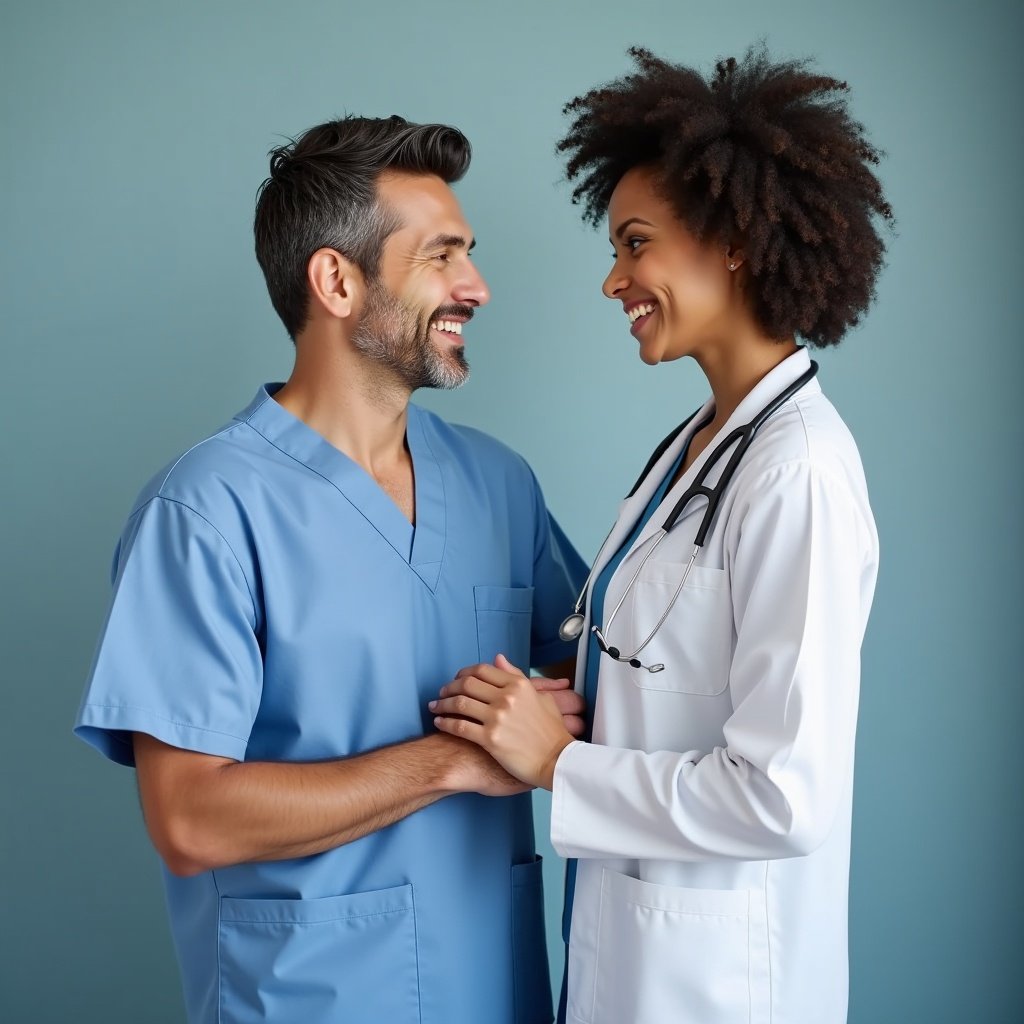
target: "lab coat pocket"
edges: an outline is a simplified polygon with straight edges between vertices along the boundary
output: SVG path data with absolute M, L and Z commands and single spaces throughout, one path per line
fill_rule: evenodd
M 530 669 L 530 643 L 534 587 L 474 586 L 474 597 L 478 642 L 478 652 L 481 663 L 492 663 L 497 653 L 501 653 L 525 673 Z
M 514 975 L 515 1024 L 550 1024 L 553 1018 L 553 1011 L 546 943 L 542 870 L 542 858 L 538 856 L 534 861 L 512 866 L 513 971 Z
M 592 1024 L 664 1024 L 670 1020 L 674 1024 L 748 1024 L 751 1013 L 748 944 L 748 893 L 744 890 L 706 890 L 657 885 L 607 869 L 603 870 Z
M 644 665 L 663 664 L 665 669 L 653 673 L 644 668 L 630 669 L 635 686 L 645 690 L 712 696 L 722 694 L 728 685 L 733 643 L 731 600 L 726 570 L 694 565 L 674 604 L 639 658 Z M 687 564 L 652 560 L 644 568 L 636 583 L 632 614 L 633 648 L 649 635 L 666 612 Z
M 413 886 L 407 884 L 384 890 L 316 899 L 247 899 L 224 897 L 220 898 L 219 941 L 220 983 L 219 1024 L 254 1024 L 267 1021 L 301 1021 L 305 1024 L 412 1024 L 421 1020 Z

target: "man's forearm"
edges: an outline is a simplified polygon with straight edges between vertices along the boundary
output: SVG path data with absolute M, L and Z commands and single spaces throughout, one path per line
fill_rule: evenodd
M 463 752 L 438 734 L 341 760 L 312 763 L 236 762 L 172 748 L 140 733 L 135 742 L 141 796 L 149 830 L 155 845 L 173 872 L 185 875 L 236 863 L 297 857 L 319 853 L 376 831 L 461 788 L 454 768 Z

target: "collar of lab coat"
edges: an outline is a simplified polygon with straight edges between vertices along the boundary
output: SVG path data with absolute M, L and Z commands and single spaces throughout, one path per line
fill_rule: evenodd
M 734 429 L 750 421 L 781 392 L 810 368 L 810 358 L 806 348 L 801 348 L 774 368 L 756 385 L 740 403 L 727 422 L 678 481 L 668 492 L 624 558 L 618 571 L 624 571 L 627 564 L 646 547 L 660 531 L 668 514 L 720 442 Z M 712 412 L 713 398 L 707 401 L 657 462 L 635 493 L 620 506 L 618 519 L 595 564 L 595 577 L 623 543 L 665 476 L 670 470 L 695 431 Z M 674 528 L 685 528 L 684 523 L 705 509 L 708 500 L 701 495 L 691 501 Z M 711 471 L 705 483 L 713 487 L 729 459 L 725 454 Z M 821 391 L 815 377 L 797 394 L 802 395 Z M 589 594 L 587 616 L 589 621 Z

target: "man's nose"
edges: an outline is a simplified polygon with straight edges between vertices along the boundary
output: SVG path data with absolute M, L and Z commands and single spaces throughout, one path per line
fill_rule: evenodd
M 467 261 L 465 272 L 460 278 L 452 292 L 452 297 L 454 301 L 473 306 L 482 306 L 490 300 L 490 291 L 483 277 L 477 269 L 471 262 Z

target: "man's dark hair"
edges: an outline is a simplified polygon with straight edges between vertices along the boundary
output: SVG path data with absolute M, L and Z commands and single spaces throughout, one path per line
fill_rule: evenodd
M 872 169 L 880 157 L 846 107 L 847 83 L 811 71 L 808 61 L 772 62 L 761 45 L 750 49 L 741 61 L 731 58 L 719 62 L 711 80 L 691 68 L 666 62 L 639 46 L 629 49 L 636 71 L 574 99 L 563 108 L 573 121 L 557 150 L 568 154 L 567 176 L 574 183 L 573 203 L 583 203 L 584 219 L 596 225 L 605 215 L 611 195 L 625 173 L 636 166 L 652 166 L 660 190 L 686 228 L 700 241 L 742 247 L 750 273 L 748 293 L 756 320 L 770 337 L 781 339 L 796 335 L 819 347 L 837 344 L 870 305 L 886 248 L 876 228 L 878 217 L 892 225 L 894 216 Z
M 378 276 L 384 242 L 399 226 L 395 215 L 382 204 L 377 193 L 377 179 L 386 170 L 438 176 L 450 185 L 463 177 L 471 160 L 469 140 L 455 128 L 439 124 L 419 125 L 394 115 L 387 118 L 346 117 L 319 125 L 270 152 L 270 175 L 259 188 L 254 221 L 255 250 L 274 307 L 293 340 L 307 323 L 309 300 L 306 273 L 310 256 L 320 248 L 333 248 L 357 265 L 370 283 Z

